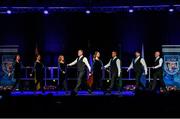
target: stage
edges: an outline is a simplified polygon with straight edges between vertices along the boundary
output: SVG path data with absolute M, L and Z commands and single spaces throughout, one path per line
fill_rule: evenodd
M 103 118 L 112 117 L 175 117 L 180 116 L 180 34 L 180 1 L 174 0 L 151 0 L 139 0 L 135 1 L 129 0 L 116 0 L 112 2 L 112 0 L 57 0 L 45 1 L 41 0 L 25 1 L 19 0 L 13 1 L 9 0 L 5 0 L 0 3 L 0 68 L 0 117 L 45 117 L 43 118 L 52 117 L 101 117 Z M 93 89 L 92 94 L 87 91 L 88 88 Z M 77 95 L 71 91 L 78 90 Z M 114 90 L 107 94 L 106 90 Z M 43 91 L 34 91 L 36 90 L 45 90 Z
M 180 97 L 179 92 L 172 92 L 167 95 L 159 94 L 155 95 L 148 92 L 142 92 L 137 95 L 127 95 L 131 92 L 123 92 L 121 96 L 119 95 L 102 95 L 97 91 L 90 96 L 88 95 L 84 96 L 88 92 L 80 91 L 78 96 L 70 96 L 72 95 L 65 96 L 63 92 L 45 92 L 44 95 L 39 92 L 35 92 L 38 94 L 34 96 L 33 92 L 22 92 L 24 93 L 17 92 L 13 92 L 8 96 L 3 96 L 0 101 L 0 117 L 6 116 L 7 117 L 105 117 L 145 117 L 175 117 L 180 114 L 179 108 L 180 104 L 179 103 Z M 55 95 L 52 93 L 57 93 L 60 95 Z M 115 93 L 117 92 L 112 92 Z
M 55 96 L 71 96 L 71 91 L 67 91 L 67 93 L 64 91 L 44 91 L 46 92 L 39 91 L 33 92 L 35 91 L 14 91 L 13 93 L 12 91 L 10 95 L 13 96 L 37 96 L 39 95 L 46 96 L 50 95 Z M 124 91 L 122 92 L 114 91 L 113 90 L 111 94 L 106 94 L 102 91 L 93 91 L 92 94 L 90 94 L 86 91 L 78 91 L 77 97 L 78 96 L 108 96 L 112 95 L 117 96 L 133 96 L 136 94 L 132 91 Z

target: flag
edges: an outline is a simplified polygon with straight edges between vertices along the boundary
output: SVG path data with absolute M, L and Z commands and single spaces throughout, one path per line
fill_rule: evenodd
M 93 75 L 92 75 L 88 76 L 88 78 L 87 83 L 89 87 L 92 87 L 93 83 Z
M 146 85 L 146 76 L 143 74 L 141 77 L 141 82 L 145 87 Z M 141 55 L 143 59 L 144 57 L 144 44 L 142 42 Z
M 37 83 L 36 74 L 36 70 L 34 73 L 34 77 L 35 85 Z M 36 89 L 37 90 L 41 89 L 40 88 L 40 83 L 38 83 Z
M 142 46 L 141 53 L 142 58 L 144 58 L 144 44 L 142 42 Z
M 89 62 L 92 69 L 93 66 L 93 58 L 92 54 L 90 54 L 89 58 Z
M 91 87 L 93 83 L 93 75 L 89 76 L 88 75 L 87 85 L 88 83 L 89 87 Z M 90 54 L 89 58 L 89 62 L 90 64 L 92 70 L 93 68 L 93 58 L 92 54 Z
M 146 87 L 146 77 L 143 73 L 140 80 L 144 87 Z
M 38 43 L 36 41 L 35 51 L 35 55 L 38 55 L 39 54 L 38 47 Z
M 39 53 L 38 48 L 38 43 L 36 42 L 35 51 L 35 55 L 36 57 Z M 37 83 L 36 74 L 36 70 L 34 73 L 34 77 L 35 85 Z M 40 83 L 38 83 L 36 89 L 37 90 L 41 89 L 40 88 Z

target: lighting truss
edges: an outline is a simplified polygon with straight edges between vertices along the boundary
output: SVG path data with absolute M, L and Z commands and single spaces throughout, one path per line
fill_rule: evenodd
M 142 6 L 93 6 L 89 7 L 85 6 L 73 7 L 65 7 L 67 6 L 61 7 L 0 7 L 0 14 L 6 14 L 9 9 L 12 13 L 26 13 L 39 12 L 41 13 L 45 11 L 43 10 L 47 10 L 50 13 L 67 12 L 84 12 L 88 10 L 95 13 L 97 12 L 104 13 L 108 12 L 109 13 L 114 12 L 118 12 L 129 11 L 131 8 L 134 11 L 174 11 L 174 10 L 178 12 L 179 10 L 180 12 L 180 6 L 179 4 L 177 5 L 160 5 Z M 169 10 L 170 9 L 172 10 Z

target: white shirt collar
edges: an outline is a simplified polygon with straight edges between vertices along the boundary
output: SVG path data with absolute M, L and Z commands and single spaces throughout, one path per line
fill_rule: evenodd
M 156 57 L 155 61 L 156 60 L 160 58 L 161 57 L 158 57 L 160 56 Z
M 113 60 L 118 57 L 116 56 L 112 58 L 114 59 Z
M 135 59 L 137 60 L 141 57 L 139 56 Z
M 84 56 L 82 55 L 78 58 L 80 59 Z

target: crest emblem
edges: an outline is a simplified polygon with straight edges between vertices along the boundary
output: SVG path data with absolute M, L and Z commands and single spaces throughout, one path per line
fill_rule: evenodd
M 176 75 L 174 74 L 178 73 L 179 69 L 179 56 L 177 55 L 165 55 L 164 57 L 165 61 L 164 68 L 165 72 L 169 74 L 170 75 Z

